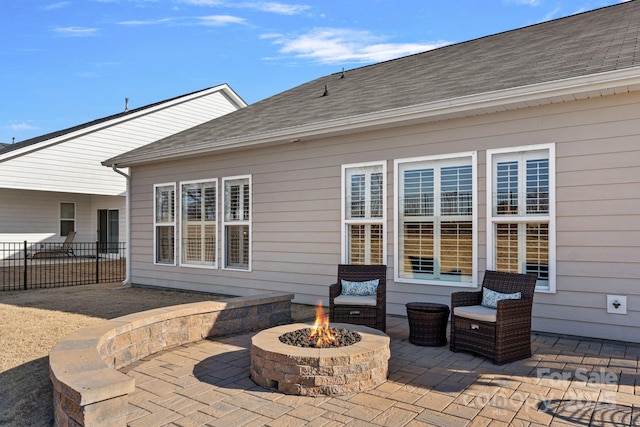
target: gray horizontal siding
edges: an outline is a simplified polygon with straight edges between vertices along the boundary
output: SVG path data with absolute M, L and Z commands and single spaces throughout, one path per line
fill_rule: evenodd
M 296 293 L 296 302 L 313 303 L 321 299 L 326 305 L 329 285 L 335 279 L 336 265 L 340 260 L 341 164 L 386 160 L 387 164 L 387 228 L 389 277 L 393 277 L 393 159 L 478 150 L 478 268 L 481 273 L 486 265 L 485 203 L 486 149 L 548 143 L 556 143 L 557 235 L 557 293 L 536 295 L 534 327 L 546 331 L 608 338 L 606 332 L 615 325 L 617 339 L 640 340 L 633 325 L 640 324 L 640 197 L 638 191 L 640 180 L 640 94 L 628 94 L 528 109 L 323 139 L 140 166 L 134 169 L 132 216 L 134 282 L 241 295 L 262 291 L 279 290 Z M 251 272 L 159 266 L 153 265 L 153 184 L 240 175 L 251 174 L 253 186 L 253 263 Z M 416 300 L 448 303 L 452 292 L 466 289 L 388 282 L 388 312 L 394 314 L 405 314 L 405 303 Z M 606 314 L 606 294 L 627 295 L 629 312 L 626 316 Z

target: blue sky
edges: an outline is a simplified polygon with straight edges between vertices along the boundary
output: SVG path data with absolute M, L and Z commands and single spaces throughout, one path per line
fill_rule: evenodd
M 4 2 L 0 16 L 0 142 L 17 142 L 123 111 L 128 96 L 131 109 L 226 82 L 249 104 L 326 74 L 394 58 L 619 3 L 620 0 L 298 0 L 286 1 L 233 0 L 14 0 Z

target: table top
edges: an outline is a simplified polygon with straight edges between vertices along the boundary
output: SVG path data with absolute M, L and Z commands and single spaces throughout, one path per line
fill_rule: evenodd
M 425 302 L 410 302 L 406 304 L 406 308 L 410 310 L 414 310 L 428 312 L 449 312 L 449 307 L 445 304 Z

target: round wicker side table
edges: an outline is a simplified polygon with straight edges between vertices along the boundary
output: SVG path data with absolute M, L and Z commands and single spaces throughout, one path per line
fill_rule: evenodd
M 442 346 L 447 344 L 446 332 L 450 310 L 448 306 L 443 304 L 420 302 L 411 302 L 406 304 L 407 314 L 409 325 L 409 341 L 415 345 L 426 346 Z

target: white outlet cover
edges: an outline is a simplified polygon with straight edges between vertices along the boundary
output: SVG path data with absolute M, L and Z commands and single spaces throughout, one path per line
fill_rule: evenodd
M 614 314 L 627 314 L 627 297 L 619 295 L 607 295 L 607 312 Z M 617 308 L 615 307 L 615 303 L 619 304 Z

